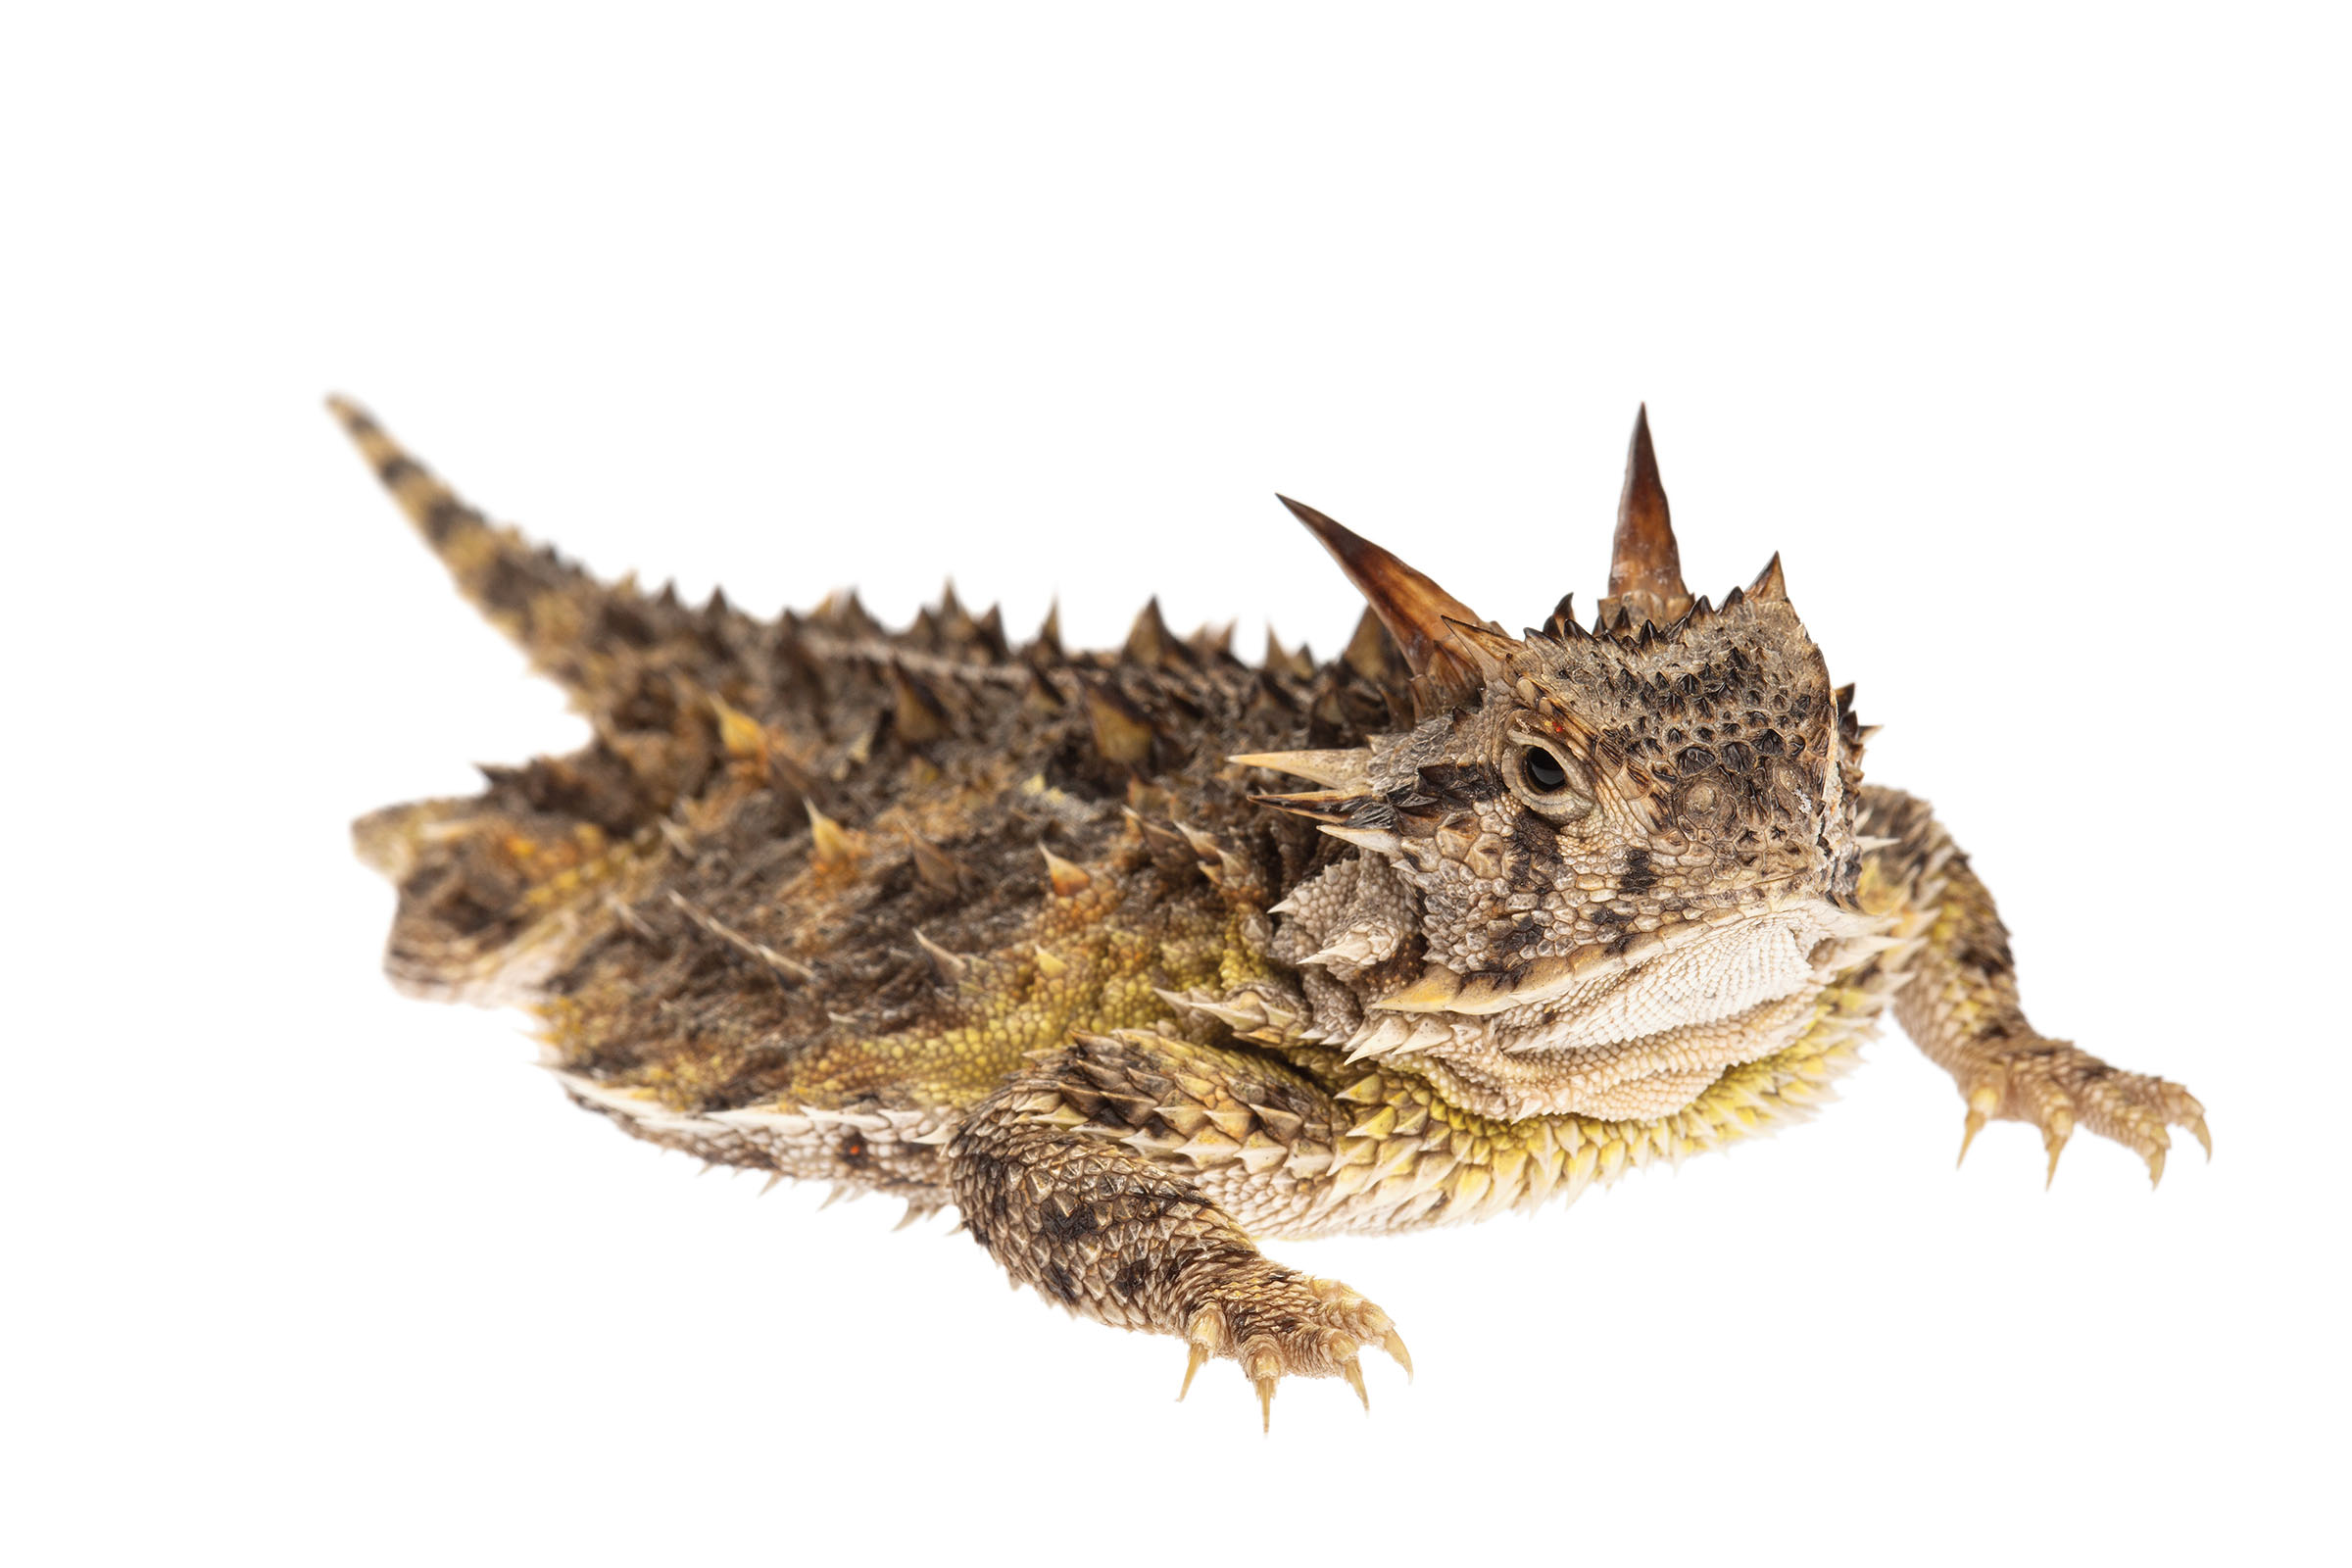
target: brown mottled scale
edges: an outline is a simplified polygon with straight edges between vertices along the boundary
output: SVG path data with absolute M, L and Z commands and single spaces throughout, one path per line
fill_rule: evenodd
M 1887 1008 L 1961 1089 L 1968 1138 L 1994 1117 L 2039 1127 L 2052 1166 L 2077 1124 L 2134 1149 L 2160 1176 L 2173 1125 L 2206 1138 L 2201 1105 L 2176 1083 L 2120 1070 L 2027 1024 L 1993 902 L 1922 801 L 1862 781 L 1864 728 L 1790 607 L 1779 561 L 1718 606 L 1686 590 L 1645 417 L 1637 421 L 1608 587 L 1592 628 L 1561 607 L 1517 638 L 1313 509 L 1289 503 L 1371 606 L 1343 657 L 1321 665 L 1275 645 L 1252 666 L 1208 632 L 1179 638 L 1149 605 L 1117 652 L 1065 651 L 1052 622 L 1025 644 L 949 597 L 892 632 L 848 597 L 773 621 L 597 580 L 467 508 L 348 403 L 336 415 L 469 598 L 573 698 L 596 737 L 583 752 L 491 772 L 482 794 L 386 808 L 357 824 L 360 849 L 401 891 L 386 966 L 413 993 L 533 1008 L 566 1091 L 635 1135 L 719 1160 L 960 1209 L 967 1229 L 1015 1277 L 1077 1311 L 1238 1361 L 1265 1403 L 1283 1374 L 1343 1376 L 1361 1393 L 1360 1349 L 1404 1348 L 1379 1307 L 1266 1259 L 1253 1238 L 1448 1223 L 1532 1204 L 1807 1115 Z
M 1091 1031 L 1171 1017 L 1153 989 L 1214 983 L 1234 970 L 1246 902 L 1222 892 L 1175 822 L 1211 832 L 1256 889 L 1286 886 L 1314 860 L 1346 853 L 1300 819 L 1251 806 L 1232 753 L 1357 744 L 1408 698 L 1386 644 L 1359 638 L 1352 662 L 1243 664 L 1214 637 L 1177 638 L 1149 605 L 1121 651 L 1067 654 L 1052 624 L 1024 645 L 949 598 L 901 632 L 885 631 L 849 596 L 764 623 L 714 598 L 703 607 L 595 579 L 465 506 L 354 407 L 335 410 L 467 596 L 568 691 L 597 733 L 585 752 L 493 772 L 482 796 L 391 808 L 358 824 L 362 854 L 399 882 L 403 898 L 386 961 L 395 979 L 421 996 L 538 1005 L 564 1070 L 614 1090 L 648 1089 L 669 1110 L 699 1114 L 765 1103 L 784 1091 L 817 1107 L 956 1107 L 1004 1082 L 1031 1052 Z M 1047 853 L 1085 870 L 1084 886 L 1056 894 Z M 841 843 L 828 858 L 814 825 L 821 819 Z

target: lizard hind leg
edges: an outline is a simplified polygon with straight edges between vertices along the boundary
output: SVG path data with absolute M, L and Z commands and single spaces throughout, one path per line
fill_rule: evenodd
M 581 752 L 565 758 L 542 758 L 521 768 L 487 768 L 488 788 L 476 797 L 428 800 L 378 809 L 352 825 L 358 858 L 393 882 L 400 897 L 385 954 L 386 973 L 407 993 L 426 999 L 495 1004 L 529 1003 L 541 981 L 617 918 L 621 893 L 632 891 L 658 857 L 660 781 L 645 760 L 686 755 L 687 745 L 640 746 L 635 759 L 616 753 L 602 737 Z
M 629 850 L 589 821 L 507 808 L 477 799 L 423 801 L 373 812 L 353 824 L 354 845 L 362 860 L 393 881 L 400 897 L 384 953 L 385 973 L 404 993 L 422 999 L 493 1005 L 530 1001 L 538 981 L 561 964 L 597 920 L 590 905 Z

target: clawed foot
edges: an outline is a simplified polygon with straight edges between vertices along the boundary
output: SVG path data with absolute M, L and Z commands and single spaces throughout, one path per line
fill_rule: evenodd
M 1281 1376 L 1344 1377 L 1369 1410 L 1369 1399 L 1357 1354 L 1364 1346 L 1378 1346 L 1411 1375 L 1412 1361 L 1390 1317 L 1375 1304 L 1343 1285 L 1268 1264 L 1265 1273 L 1219 1287 L 1212 1301 L 1194 1312 L 1185 1330 L 1191 1352 L 1178 1398 L 1183 1398 L 1199 1369 L 1213 1355 L 1236 1359 L 1257 1390 L 1263 1426 L 1270 1431 L 1271 1402 Z
M 2148 1165 L 2152 1185 L 2161 1181 L 2170 1143 L 2169 1126 L 2185 1127 L 2211 1157 L 2212 1146 L 2201 1103 L 2180 1086 L 2153 1076 L 2119 1070 L 2066 1042 L 2033 1038 L 2008 1042 L 1957 1077 L 1968 1107 L 1960 1155 L 1963 1160 L 1976 1135 L 1989 1119 L 2023 1120 L 2040 1128 L 2049 1163 L 2045 1186 L 2054 1178 L 2060 1154 L 2078 1125 L 2136 1151 Z

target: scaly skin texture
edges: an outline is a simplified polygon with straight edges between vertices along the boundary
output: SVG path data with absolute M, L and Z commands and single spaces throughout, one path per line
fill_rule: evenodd
M 415 995 L 531 1008 L 565 1091 L 635 1136 L 715 1161 L 900 1197 L 914 1214 L 949 1205 L 1007 1272 L 1079 1314 L 1186 1341 L 1192 1361 L 1237 1360 L 1267 1408 L 1282 1376 L 1344 1376 L 1361 1395 L 1360 1351 L 1406 1352 L 1387 1314 L 1352 1291 L 1268 1260 L 1255 1240 L 1453 1223 L 1546 1201 L 1810 1115 L 1887 1007 L 1962 1092 L 1966 1141 L 1989 1118 L 2037 1125 L 2052 1164 L 2078 1125 L 2132 1148 L 2160 1177 L 2174 1125 L 2206 1139 L 2200 1104 L 2177 1084 L 2116 1069 L 2026 1023 L 1994 905 L 1923 801 L 1862 782 L 1863 729 L 1791 609 L 1778 564 L 1717 608 L 1685 592 L 1644 418 L 1638 426 L 1601 618 L 1587 630 L 1563 602 L 1544 625 L 1512 638 L 1390 555 L 1292 503 L 1372 606 L 1346 653 L 1324 664 L 1273 642 L 1254 667 L 1207 632 L 1178 639 L 1149 605 L 1116 654 L 1066 653 L 1052 622 L 1023 646 L 948 598 L 894 634 L 847 598 L 772 621 L 596 580 L 466 507 L 351 404 L 332 409 L 467 596 L 569 694 L 595 733 L 584 751 L 491 773 L 481 794 L 382 809 L 355 826 L 361 855 L 400 888 L 387 971 Z

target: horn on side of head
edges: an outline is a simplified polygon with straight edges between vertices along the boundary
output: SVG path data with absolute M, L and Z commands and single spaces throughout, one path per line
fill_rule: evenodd
M 1324 545 L 1396 643 L 1411 670 L 1455 693 L 1475 690 L 1497 668 L 1494 653 L 1464 635 L 1460 624 L 1491 629 L 1491 624 L 1424 574 L 1312 508 L 1284 497 L 1278 498 Z

